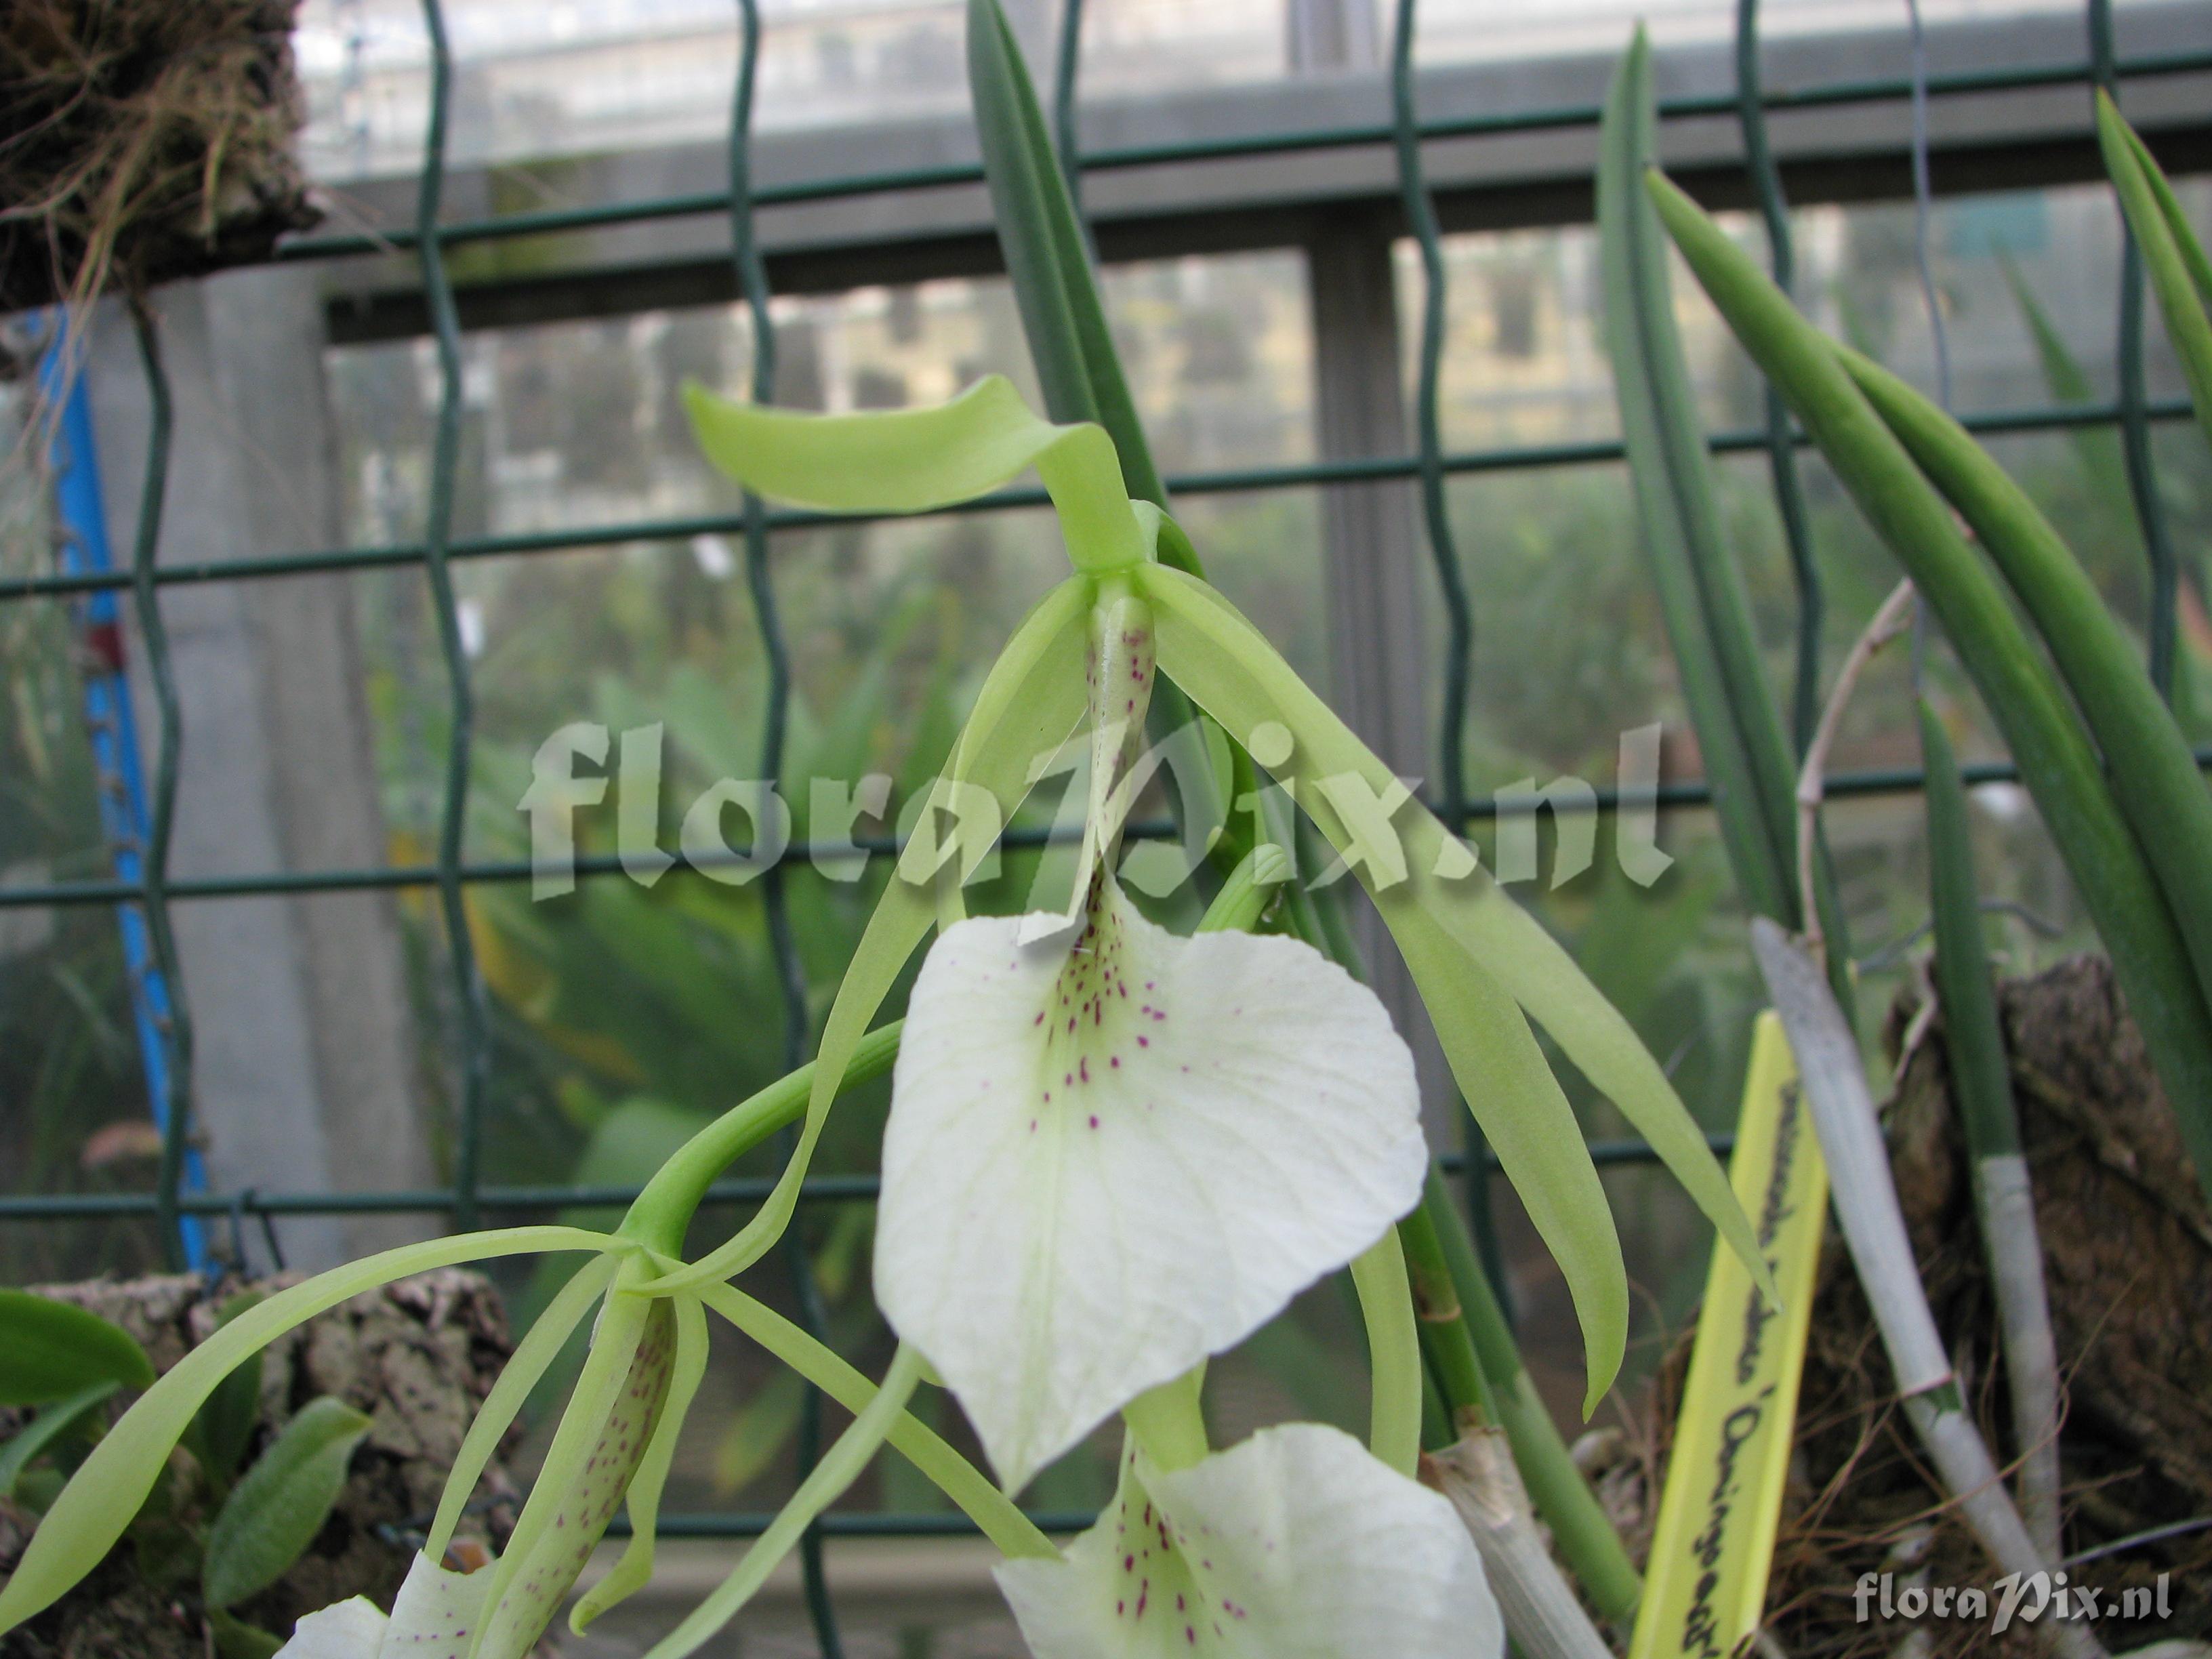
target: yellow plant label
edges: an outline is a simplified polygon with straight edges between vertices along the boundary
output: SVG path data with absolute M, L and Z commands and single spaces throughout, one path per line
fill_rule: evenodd
M 1731 1172 L 1733 1189 L 1751 1220 L 1786 1305 L 1778 1311 L 1758 1292 L 1743 1266 L 1723 1243 L 1716 1243 L 1628 1659 L 1740 1659 L 1760 1626 L 1787 1470 L 1828 1191 L 1826 1173 L 1781 1023 L 1770 1010 L 1757 1017 Z

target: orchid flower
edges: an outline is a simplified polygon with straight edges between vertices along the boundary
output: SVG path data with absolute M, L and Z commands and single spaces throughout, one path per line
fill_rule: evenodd
M 89 1571 L 123 1534 L 199 1406 L 242 1358 L 287 1331 L 362 1291 L 433 1268 L 523 1254 L 583 1252 L 588 1255 L 520 1343 L 465 1435 L 423 1550 L 415 1559 L 390 1620 L 359 1599 L 304 1618 L 286 1650 L 298 1659 L 519 1659 L 532 1649 L 618 1509 L 627 1504 L 634 1536 L 617 1565 L 574 1609 L 577 1628 L 643 1584 L 651 1574 L 659 1496 L 707 1358 L 707 1312 L 715 1312 L 866 1421 L 868 1451 L 887 1438 L 963 1506 L 1005 1554 L 1048 1556 L 1050 1544 L 979 1472 L 903 1409 L 917 1371 L 915 1362 L 896 1363 L 881 1390 L 795 1326 L 732 1287 L 718 1283 L 663 1293 L 690 1218 L 712 1182 L 733 1159 L 793 1119 L 808 1096 L 812 1068 L 800 1068 L 711 1123 L 663 1166 L 612 1234 L 557 1225 L 476 1232 L 402 1247 L 332 1270 L 283 1291 L 228 1322 L 155 1382 L 100 1441 L 42 1519 L 0 1599 L 0 1632 L 38 1613 Z M 457 1522 L 501 1438 L 571 1334 L 598 1308 L 588 1354 L 537 1480 L 501 1559 L 466 1575 L 442 1565 Z M 845 1083 L 859 1083 L 888 1068 L 901 1034 L 896 1025 L 872 1034 L 848 1054 Z M 761 1577 L 787 1541 L 757 1545 L 740 1570 Z
M 994 919 L 948 927 L 922 972 L 886 1141 L 878 1297 L 959 1394 L 1001 1475 L 1015 1486 L 1109 1409 L 1235 1339 L 1406 1207 L 1395 1037 L 1348 981 L 1281 939 L 1175 940 L 1144 921 L 1118 893 L 1109 857 L 1127 760 L 1093 768 L 1076 930 L 1040 951 L 1042 924 Z M 1188 544 L 1170 517 L 1127 496 L 1111 442 L 1098 426 L 1045 422 L 998 376 L 935 409 L 816 416 L 746 405 L 685 389 L 702 446 L 718 465 L 763 496 L 824 510 L 918 513 L 987 494 L 1034 465 L 1054 503 L 1074 572 L 1029 613 L 990 673 L 939 787 L 985 791 L 1004 820 L 1027 793 L 1033 757 L 1058 748 L 1091 706 L 1096 751 L 1128 742 L 1155 669 L 1245 744 L 1372 894 L 1424 996 L 1462 1091 L 1568 1281 L 1584 1334 L 1592 1406 L 1617 1373 L 1626 1332 L 1626 1279 L 1607 1205 L 1572 1110 L 1538 1047 L 1525 1010 L 1646 1139 L 1764 1284 L 1766 1269 L 1725 1178 L 1656 1060 L 1565 953 L 1216 590 L 1162 557 Z M 932 923 L 959 918 L 957 886 L 981 849 L 940 843 L 927 816 L 867 927 L 825 1025 L 800 1148 L 761 1217 L 671 1284 L 735 1273 L 759 1257 L 786 1218 L 845 1060 Z M 1172 1302 L 1149 1288 L 1180 1279 Z
M 1159 559 L 1182 534 L 1158 509 L 1130 501 L 1103 431 L 1039 421 L 1005 380 L 988 380 L 942 409 L 850 416 L 794 416 L 686 392 L 708 456 L 758 493 L 815 508 L 916 512 L 984 493 L 1035 465 L 1055 507 L 1076 573 L 1031 611 L 994 667 L 939 786 L 984 789 L 1001 823 L 1087 708 L 1091 759 L 1082 845 L 1066 911 L 965 920 L 958 885 L 981 848 L 941 846 L 927 816 L 868 927 L 825 1027 L 805 1136 L 783 1181 L 795 1193 L 846 1053 L 933 922 L 941 930 L 911 994 L 884 1144 L 874 1287 L 886 1318 L 952 1389 L 1010 1492 L 1120 1409 L 1130 1428 L 1119 1511 L 1056 1559 L 1009 1563 L 1002 1583 L 1043 1659 L 1153 1654 L 1437 1650 L 1441 1632 L 1498 1629 L 1472 1545 L 1443 1500 L 1413 1482 L 1419 1383 L 1406 1281 L 1391 1224 L 1417 1204 L 1426 1166 L 1412 1058 L 1375 996 L 1304 943 L 1244 933 L 1259 912 L 1234 886 L 1190 939 L 1154 927 L 1121 893 L 1115 853 L 1140 775 L 1133 764 L 1157 674 L 1163 670 L 1233 732 L 1304 808 L 1375 896 L 1430 1000 L 1462 1084 L 1569 1277 L 1587 1334 L 1593 1401 L 1617 1370 L 1625 1328 L 1626 1282 L 1604 1199 L 1572 1115 L 1516 1005 L 1526 1004 L 1647 1134 L 1746 1258 L 1757 1262 L 1748 1226 L 1694 1126 L 1645 1050 L 1567 959 L 1214 590 Z M 1296 1425 L 1212 1455 L 1197 1404 L 1204 1361 L 1247 1337 L 1320 1275 L 1353 1264 L 1376 1356 L 1374 1455 L 1316 1425 Z M 730 1243 L 664 1282 L 674 1289 L 750 1266 L 781 1224 L 775 1200 Z
M 1504 1647 L 1501 1618 L 1468 1534 L 1441 1494 L 1389 1470 L 1347 1435 L 1328 1426 L 1296 1423 L 1262 1431 L 1237 1447 L 1176 1470 L 1162 1468 L 1131 1441 L 1112 1505 L 1057 1561 L 1009 1561 L 995 1575 L 1036 1659 L 1168 1659 L 1168 1656 L 1213 1655 L 1232 1659 L 1339 1659 L 1354 1654 L 1498 1656 Z

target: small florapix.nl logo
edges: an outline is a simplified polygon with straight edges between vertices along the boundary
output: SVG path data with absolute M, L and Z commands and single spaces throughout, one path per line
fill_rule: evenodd
M 2168 1574 L 2160 1572 L 2154 1583 L 2112 1590 L 2071 1583 L 2066 1571 L 2007 1574 L 1989 1588 L 1927 1585 L 1915 1578 L 1897 1586 L 1889 1572 L 1861 1574 L 1854 1591 L 1856 1619 L 1861 1623 L 1897 1618 L 1911 1621 L 1929 1618 L 1972 1622 L 1989 1621 L 1992 1634 L 2002 1634 L 2016 1620 L 2030 1626 L 2045 1618 L 2091 1622 L 2101 1620 L 2139 1621 L 2171 1617 Z

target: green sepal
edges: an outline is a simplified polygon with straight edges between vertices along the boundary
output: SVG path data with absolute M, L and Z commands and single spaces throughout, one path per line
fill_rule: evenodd
M 835 415 L 804 414 L 729 400 L 688 382 L 682 394 L 702 451 L 717 467 L 763 496 L 823 511 L 900 514 L 924 512 L 987 495 L 1034 465 L 1054 505 L 1072 560 L 1078 570 L 1103 571 L 1134 566 L 1150 551 L 1134 516 L 1111 440 L 1093 423 L 1054 424 L 1038 418 L 1006 378 L 993 374 L 945 404 L 927 408 Z
M 1585 1337 L 1591 1409 L 1612 1382 L 1625 1349 L 1628 1293 L 1616 1232 L 1577 1120 L 1522 1014 L 1524 1008 L 1644 1136 L 1765 1287 L 1771 1284 L 1749 1224 L 1696 1124 L 1639 1039 L 1547 932 L 1498 888 L 1462 842 L 1416 802 L 1407 801 L 1381 829 L 1404 859 L 1403 874 L 1389 880 L 1362 859 L 1358 872 L 1407 960 L 1463 1093 L 1568 1280 Z M 1139 574 L 1157 609 L 1159 666 L 1234 736 L 1279 721 L 1297 745 L 1275 775 L 1295 787 L 1299 804 L 1340 854 L 1372 844 L 1375 826 L 1352 826 L 1329 792 L 1348 780 L 1379 802 L 1397 787 L 1394 774 L 1295 673 L 1253 625 L 1208 586 L 1157 564 Z
M 1032 787 L 1031 766 L 1063 743 L 1087 706 L 1082 665 L 1094 582 L 1080 575 L 1066 580 L 1045 597 L 1018 629 L 988 676 L 939 783 L 981 788 L 994 799 L 1004 824 Z M 800 1139 L 769 1198 L 736 1236 L 695 1263 L 665 1276 L 664 1292 L 730 1277 L 758 1259 L 782 1233 L 796 1207 L 798 1189 L 847 1069 L 905 962 L 937 919 L 931 886 L 910 878 L 903 855 L 857 945 L 823 1030 Z
M 604 1254 L 586 1261 L 550 1299 L 514 1351 L 470 1423 L 451 1468 L 422 1553 L 433 1562 L 443 1562 L 459 1522 L 488 1464 L 530 1396 L 592 1307 L 605 1292 L 619 1267 L 617 1258 Z

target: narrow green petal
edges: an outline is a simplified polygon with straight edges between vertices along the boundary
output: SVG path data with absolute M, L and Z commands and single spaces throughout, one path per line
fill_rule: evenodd
M 677 1332 L 676 1358 L 665 1401 L 642 1459 L 629 1486 L 625 1504 L 633 1534 L 615 1567 L 578 1601 L 570 1616 L 571 1630 L 580 1634 L 589 1623 L 647 1583 L 653 1573 L 656 1546 L 658 1506 L 688 1412 L 704 1376 L 709 1354 L 704 1307 L 693 1297 L 673 1297 Z
M 1420 1451 L 1421 1358 L 1418 1326 L 1402 1250 L 1395 1228 L 1351 1264 L 1352 1277 L 1359 1298 L 1369 1344 L 1371 1378 L 1370 1450 L 1398 1474 L 1412 1477 L 1416 1472 Z
M 706 1643 L 740 1611 L 821 1512 L 855 1480 L 901 1418 L 921 1376 L 921 1360 L 911 1346 L 901 1344 L 879 1390 L 820 1461 L 733 1571 L 670 1635 L 649 1650 L 646 1659 L 682 1659 Z
M 968 1516 L 1000 1552 L 1010 1558 L 1054 1558 L 1058 1552 L 1016 1504 L 937 1433 L 909 1414 L 902 1417 L 890 1432 L 889 1442 Z M 701 1286 L 700 1299 L 775 1358 L 848 1411 L 858 1414 L 876 1397 L 877 1387 L 845 1360 L 788 1320 L 732 1286 L 717 1282 Z
M 787 411 L 725 399 L 691 382 L 683 394 L 702 451 L 718 467 L 764 496 L 830 512 L 924 512 L 981 496 L 1036 466 L 1058 513 L 1072 559 L 1079 569 L 1103 570 L 1136 565 L 1147 556 L 1147 544 L 1131 507 L 1115 451 L 1103 428 L 1088 422 L 1058 426 L 1035 415 L 1005 377 L 990 375 L 949 403 L 921 409 L 823 416 Z
M 16 1571 L 0 1594 L 0 1633 L 13 1628 L 52 1603 L 104 1557 L 144 1502 L 173 1449 L 200 1406 L 242 1358 L 286 1331 L 363 1291 L 407 1275 L 473 1261 L 525 1254 L 605 1250 L 617 1243 L 605 1234 L 548 1224 L 475 1232 L 404 1246 L 347 1264 L 280 1292 L 229 1322 L 188 1354 L 140 1398 L 100 1443 L 41 1521 Z
M 1415 975 L 1464 1093 L 1531 1212 L 1569 1277 L 1589 1350 L 1592 1404 L 1609 1384 L 1625 1342 L 1626 1280 L 1608 1212 L 1571 1109 L 1510 1004 L 1499 1007 L 1498 989 L 1534 1018 L 1645 1139 L 1758 1279 L 1771 1283 L 1749 1224 L 1703 1137 L 1656 1060 L 1561 946 L 1477 867 L 1463 843 L 1414 801 L 1389 817 L 1390 839 L 1405 860 L 1405 877 L 1387 886 L 1364 859 L 1358 870 Z M 1292 733 L 1297 747 L 1279 774 L 1296 781 L 1300 805 L 1346 856 L 1375 849 L 1352 830 L 1323 786 L 1346 778 L 1381 800 L 1395 783 L 1390 770 L 1288 666 L 1251 623 L 1206 585 L 1156 564 L 1139 574 L 1158 610 L 1161 668 L 1235 735 L 1277 720 Z
M 548 1304 L 514 1352 L 471 1424 L 457 1455 L 422 1552 L 434 1562 L 443 1560 L 459 1519 L 492 1455 L 530 1395 L 591 1306 L 605 1290 L 619 1265 L 614 1256 L 602 1255 L 583 1266 Z
M 1003 823 L 1033 787 L 1030 769 L 1037 757 L 1057 749 L 1086 706 L 1083 667 L 1092 582 L 1077 576 L 1055 587 L 1018 628 L 987 678 L 944 774 L 945 781 L 981 787 L 997 801 Z M 901 969 L 936 917 L 930 889 L 910 880 L 902 867 L 886 885 L 838 990 L 818 1046 L 812 1088 L 799 1146 L 763 1208 L 735 1237 L 688 1268 L 666 1275 L 663 1291 L 728 1278 L 757 1260 L 787 1226 L 809 1162 L 849 1062 Z

